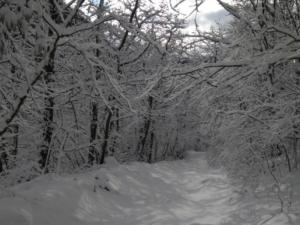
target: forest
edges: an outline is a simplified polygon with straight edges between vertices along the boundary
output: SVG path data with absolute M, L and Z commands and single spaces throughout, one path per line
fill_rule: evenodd
M 115 171 L 104 164 L 143 165 L 151 170 L 162 163 L 181 165 L 186 158 L 191 160 L 191 150 L 204 154 L 209 167 L 220 169 L 241 186 L 254 190 L 261 186 L 266 179 L 270 179 L 275 198 L 279 201 L 279 210 L 289 215 L 289 210 L 293 208 L 294 217 L 289 218 L 289 224 L 300 225 L 300 221 L 292 218 L 300 217 L 300 163 L 300 0 L 216 0 L 230 19 L 228 23 L 214 26 L 209 30 L 201 30 L 197 15 L 201 13 L 201 5 L 211 0 L 51 0 L 0 0 L 0 210 L 2 195 L 12 188 L 52 176 L 75 176 L 99 170 Z M 299 181 L 297 188 L 290 188 L 292 180 Z M 235 225 L 247 224 L 240 221 L 236 223 L 208 223 Z M 127 224 L 170 224 L 166 223 L 135 223 L 131 221 Z M 188 11 L 181 11 L 184 4 L 189 4 Z M 6 224 L 49 224 L 45 223 L 10 223 Z M 65 221 L 64 225 L 73 225 L 78 223 Z M 101 222 L 96 224 L 122 224 Z M 253 222 L 249 225 L 267 224 Z M 205 224 L 188 222 L 190 225 Z

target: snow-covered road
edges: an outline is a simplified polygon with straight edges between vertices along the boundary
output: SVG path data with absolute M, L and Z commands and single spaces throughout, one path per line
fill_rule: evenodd
M 143 163 L 133 163 L 129 165 L 119 165 L 110 158 L 108 164 L 99 170 L 81 174 L 63 176 L 51 175 L 39 178 L 29 183 L 20 185 L 8 190 L 0 192 L 0 224 L 7 225 L 140 225 L 255 225 L 260 223 L 249 222 L 250 217 L 243 220 L 240 207 L 238 189 L 232 186 L 225 174 L 221 170 L 209 169 L 202 153 L 190 153 L 186 159 L 181 161 L 163 162 L 150 165 Z M 268 218 L 258 218 L 267 221 L 266 225 L 286 225 L 285 218 L 278 217 L 279 223 L 269 224 Z
M 201 154 L 194 154 L 184 161 L 158 163 L 153 165 L 137 164 L 129 168 L 128 187 L 132 186 L 132 190 L 131 199 L 122 206 L 120 214 L 107 220 L 104 224 L 111 225 L 134 225 L 184 225 L 197 224 L 201 225 L 224 224 L 230 220 L 230 216 L 236 208 L 235 203 L 237 196 L 225 175 L 221 171 L 209 169 L 205 161 L 201 158 Z M 128 203 L 132 204 L 129 207 Z

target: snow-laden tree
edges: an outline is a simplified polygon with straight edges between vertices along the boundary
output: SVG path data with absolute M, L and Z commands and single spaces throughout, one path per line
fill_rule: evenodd
M 157 6 L 150 2 L 126 1 L 122 9 L 115 9 L 102 0 L 97 5 L 91 1 L 43 1 L 4 1 L 1 10 L 1 61 L 0 65 L 1 115 L 0 131 L 1 141 L 1 173 L 13 178 L 13 182 L 25 180 L 42 173 L 51 172 L 69 171 L 94 164 L 103 164 L 105 155 L 113 155 L 122 160 L 143 160 L 151 162 L 169 157 L 181 157 L 188 141 L 190 146 L 197 137 L 187 138 L 186 134 L 192 134 L 185 123 L 188 113 L 186 101 L 191 98 L 186 92 L 195 79 L 190 77 L 173 75 L 176 66 L 188 64 L 191 52 L 180 30 L 184 27 L 184 21 L 169 13 L 167 3 Z
M 207 61 L 207 63 L 200 63 L 194 67 L 179 68 L 174 75 L 182 75 L 199 76 L 199 80 L 204 84 L 198 93 L 200 105 L 207 106 L 210 112 L 205 114 L 199 113 L 202 119 L 208 121 L 212 130 L 211 149 L 212 159 L 220 158 L 232 172 L 249 179 L 267 171 L 273 173 L 277 166 L 286 168 L 290 171 L 298 167 L 299 155 L 299 93 L 299 1 L 236 1 L 232 5 L 219 0 L 218 1 L 233 18 L 229 28 L 220 33 L 211 32 L 210 34 L 200 33 L 193 36 L 207 40 L 208 45 L 213 46 L 217 45 L 222 51 L 214 61 Z
M 64 108 L 70 107 L 74 113 L 77 128 L 79 128 L 74 102 L 72 98 L 78 98 L 78 92 L 84 93 L 89 87 L 88 82 L 92 79 L 82 79 L 88 72 L 90 68 L 83 62 L 85 52 L 76 51 L 73 42 L 77 43 L 82 39 L 83 33 L 93 29 L 110 20 L 112 16 L 106 15 L 100 19 L 92 20 L 82 13 L 83 1 L 73 1 L 69 4 L 59 1 L 4 1 L 1 8 L 1 61 L 1 88 L 2 92 L 1 101 L 1 123 L 0 130 L 2 151 L 1 170 L 5 164 L 6 170 L 10 168 L 8 161 L 11 154 L 16 155 L 16 151 L 23 150 L 18 154 L 20 158 L 19 162 L 25 161 L 29 167 L 33 167 L 27 162 L 39 162 L 39 166 L 33 166 L 47 173 L 49 162 L 57 160 L 55 149 L 60 149 L 64 147 L 69 136 L 69 130 L 62 132 L 63 123 L 69 123 L 60 117 L 65 113 Z M 12 144 L 14 149 L 10 150 Z

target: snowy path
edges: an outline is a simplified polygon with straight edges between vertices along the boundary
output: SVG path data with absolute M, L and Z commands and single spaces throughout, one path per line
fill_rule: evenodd
M 231 185 L 225 174 L 218 170 L 210 169 L 200 153 L 193 153 L 186 159 L 181 161 L 163 162 L 151 165 L 143 163 L 134 163 L 130 165 L 117 165 L 112 162 L 99 170 L 78 175 L 62 177 L 56 176 L 49 176 L 37 179 L 29 183 L 20 185 L 11 190 L 11 194 L 5 194 L 9 197 L 0 197 L 0 224 L 7 225 L 108 225 L 244 225 L 251 225 L 255 223 L 233 223 L 232 217 L 238 208 L 238 194 Z M 105 190 L 106 186 L 110 191 Z
M 232 204 L 236 198 L 235 194 L 225 175 L 219 171 L 208 169 L 206 162 L 197 157 L 196 158 L 177 162 L 164 162 L 148 166 L 145 176 L 150 176 L 148 184 L 154 186 L 146 187 L 141 187 L 145 192 L 143 197 L 143 193 L 138 194 L 135 200 L 131 201 L 133 204 L 128 211 L 124 209 L 121 218 L 113 218 L 102 224 L 117 225 L 121 224 L 119 219 L 122 219 L 122 224 L 131 225 L 135 224 L 138 225 L 183 225 L 198 224 L 200 225 L 225 224 L 224 222 L 229 219 L 229 215 L 236 209 Z M 139 173 L 138 178 L 143 169 L 136 165 L 132 172 Z
M 156 199 L 154 200 L 152 205 L 148 205 L 148 210 L 141 210 L 142 219 L 135 224 L 166 224 L 171 225 L 199 224 L 203 225 L 214 224 L 222 224 L 229 219 L 229 216 L 235 208 L 232 203 L 236 199 L 235 194 L 225 175 L 218 171 L 207 169 L 206 163 L 198 158 L 193 160 L 176 163 L 175 162 L 155 165 L 151 174 L 153 176 L 163 180 L 168 185 L 167 189 L 169 189 L 174 196 L 166 197 L 164 197 L 164 191 L 156 193 Z M 127 224 L 134 224 L 134 219 L 131 223 Z M 147 206 L 147 201 L 146 203 L 143 207 Z M 160 199 L 165 198 L 165 200 Z

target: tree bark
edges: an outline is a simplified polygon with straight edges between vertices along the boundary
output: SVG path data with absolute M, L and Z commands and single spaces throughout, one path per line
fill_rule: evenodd
M 108 116 L 107 116 L 105 128 L 104 133 L 104 138 L 102 146 L 101 157 L 99 163 L 99 164 L 103 164 L 105 159 L 105 155 L 107 151 L 108 140 L 109 136 L 111 120 L 112 116 L 112 113 L 109 109 L 108 114 Z
M 140 159 L 144 159 L 145 153 L 145 148 L 146 142 L 149 132 L 151 125 L 151 112 L 153 101 L 153 97 L 151 96 L 148 97 L 149 110 L 148 115 L 144 124 L 144 130 L 143 128 L 144 134 L 141 138 L 140 142 L 141 144 L 137 146 L 140 146 L 137 152 L 138 152 L 139 155 L 138 155 Z
M 45 92 L 46 96 L 44 100 L 45 107 L 44 111 L 43 120 L 43 132 L 42 136 L 43 140 L 42 144 L 40 148 L 40 158 L 39 162 L 40 166 L 44 173 L 48 173 L 48 164 L 49 164 L 51 144 L 53 132 L 54 107 L 55 103 L 52 94 L 51 84 L 53 84 L 54 80 L 54 65 L 55 65 L 54 61 L 56 53 L 56 45 L 50 53 L 48 61 L 44 68 L 45 73 L 43 77 L 46 85 L 46 90 Z M 55 3 L 51 0 L 49 2 L 49 13 L 52 19 L 55 21 L 58 19 L 57 13 L 55 9 Z M 53 37 L 55 34 L 49 28 L 48 33 L 48 37 Z M 56 41 L 59 39 L 56 37 Z
M 90 144 L 91 144 L 89 148 L 88 161 L 91 166 L 93 163 L 97 163 L 98 164 L 100 160 L 99 157 L 99 153 L 96 148 L 95 146 L 95 142 L 97 135 L 98 114 L 98 107 L 97 103 L 93 101 L 91 104 L 91 115 L 90 134 Z
M 297 169 L 298 169 L 298 139 L 299 138 L 295 137 L 293 139 L 293 145 L 294 161 L 294 168 Z
M 46 74 L 44 77 L 47 87 L 46 96 L 44 100 L 45 104 L 45 109 L 43 117 L 43 142 L 41 146 L 40 153 L 40 158 L 39 163 L 42 170 L 46 173 L 48 172 L 48 168 L 47 167 L 49 163 L 50 152 L 52 136 L 53 134 L 53 130 L 54 108 L 54 99 L 52 96 L 52 92 L 50 86 L 50 84 L 54 81 L 52 78 L 54 70 L 54 54 L 53 53 L 48 64 L 45 68 Z

